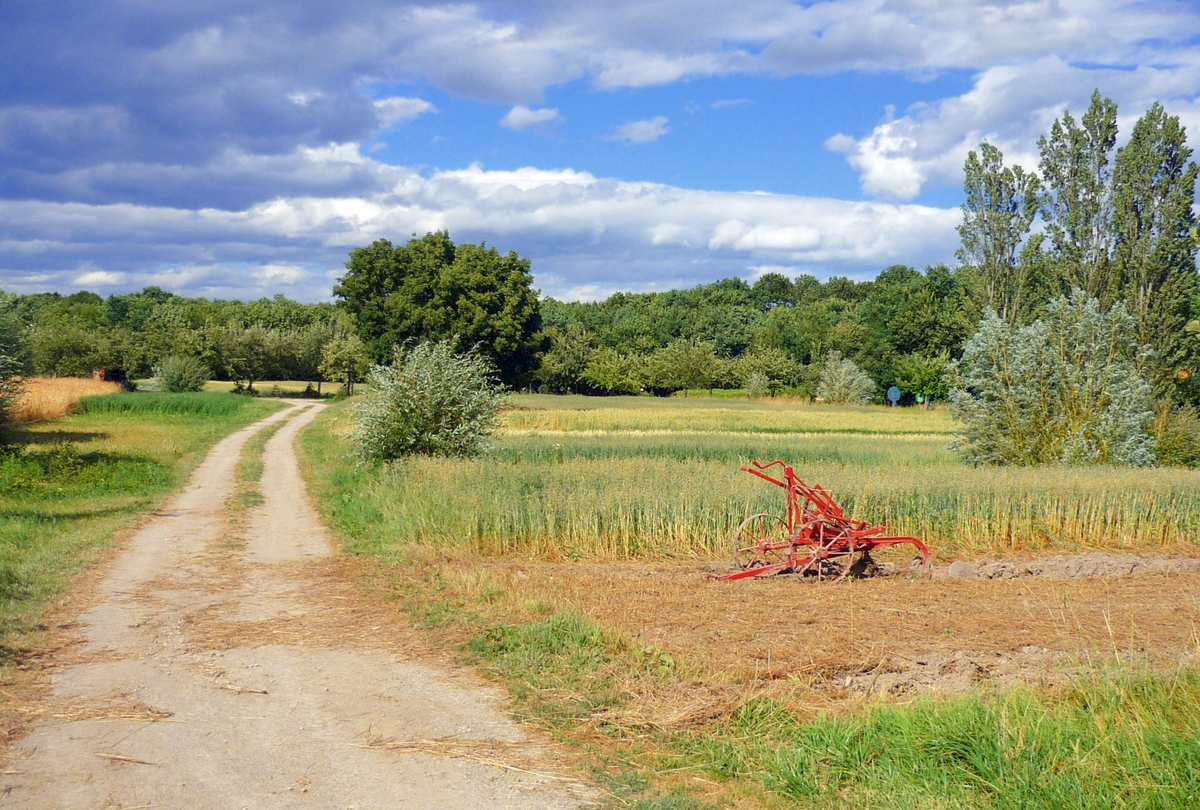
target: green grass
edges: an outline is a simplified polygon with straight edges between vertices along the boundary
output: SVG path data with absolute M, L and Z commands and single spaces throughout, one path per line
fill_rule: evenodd
M 19 658 L 23 650 L 37 643 L 35 634 L 50 601 L 64 591 L 73 577 L 93 561 L 118 531 L 132 526 L 165 496 L 179 487 L 210 446 L 227 434 L 282 407 L 279 403 L 207 395 L 219 405 L 187 395 L 149 395 L 129 394 L 94 398 L 76 415 L 23 428 L 14 435 L 17 445 L 0 453 L 0 669 Z M 144 399 L 148 404 L 127 404 Z
M 783 511 L 782 491 L 738 470 L 751 459 L 790 461 L 803 479 L 827 487 L 850 515 L 926 540 L 937 557 L 996 555 L 1087 549 L 1158 549 L 1195 542 L 1200 535 L 1200 471 L 1176 468 L 1140 470 L 1108 467 L 1005 468 L 964 466 L 947 447 L 948 438 L 904 430 L 901 435 L 788 435 L 737 431 L 716 434 L 611 432 L 598 435 L 581 432 L 497 436 L 491 454 L 475 460 L 412 458 L 379 468 L 353 466 L 336 409 L 327 411 L 300 441 L 325 472 L 313 485 L 331 521 L 356 549 L 393 556 L 410 546 L 451 548 L 488 555 L 575 559 L 725 558 L 735 529 L 749 513 Z M 689 413 L 675 407 L 676 399 L 628 398 L 637 414 L 656 401 L 668 413 Z M 925 412 L 898 408 L 893 420 L 910 417 L 923 424 Z M 847 409 L 841 418 L 852 419 L 862 409 Z
M 204 393 L 180 393 L 148 392 L 144 393 L 125 393 L 84 397 L 80 399 L 75 411 L 81 414 L 138 415 L 182 415 L 215 418 L 227 418 L 244 412 L 245 404 L 242 398 Z

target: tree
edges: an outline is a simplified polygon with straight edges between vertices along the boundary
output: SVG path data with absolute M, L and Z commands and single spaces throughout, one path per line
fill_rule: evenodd
M 545 332 L 551 348 L 542 356 L 535 378 L 549 393 L 583 393 L 582 389 L 586 384 L 583 380 L 583 374 L 597 345 L 595 337 L 577 324 L 569 324 L 563 329 L 552 327 Z
M 830 351 L 821 370 L 816 394 L 830 404 L 866 404 L 874 393 L 876 386 L 869 376 L 864 372 L 851 360 L 842 356 L 839 351 Z
M 980 144 L 979 154 L 971 150 L 964 165 L 966 201 L 962 204 L 963 222 L 958 228 L 962 242 L 957 254 L 959 261 L 975 270 L 983 286 L 985 303 L 1011 323 L 1021 318 L 1032 281 L 1031 272 L 1036 268 L 1040 237 L 1030 238 L 1030 229 L 1036 215 L 1039 201 L 1039 183 L 1036 175 L 1028 174 L 1020 166 L 1004 167 L 1002 151 L 986 142 Z
M 457 354 L 451 340 L 423 343 L 408 352 L 396 348 L 392 366 L 374 365 L 368 375 L 368 389 L 365 399 L 354 408 L 351 439 L 363 460 L 388 461 L 415 454 L 465 457 L 475 455 L 483 449 L 485 439 L 496 424 L 497 412 L 507 399 L 501 387 L 494 382 L 491 363 L 475 351 Z
M 1114 179 L 1115 198 L 1113 220 L 1115 236 L 1114 277 L 1120 295 L 1137 324 L 1136 338 L 1139 343 L 1151 345 L 1156 351 L 1152 381 L 1160 391 L 1173 383 L 1175 371 L 1197 355 L 1182 332 L 1192 313 L 1192 303 L 1197 294 L 1193 206 L 1198 167 L 1189 160 L 1193 152 L 1186 144 L 1186 133 L 1178 118 L 1167 114 L 1157 102 L 1135 125 L 1129 143 L 1118 151 Z
M 323 379 L 332 382 L 342 381 L 347 396 L 353 395 L 356 382 L 368 372 L 370 366 L 364 343 L 356 334 L 346 331 L 340 331 L 323 347 L 318 371 Z
M 1109 463 L 1143 466 L 1154 462 L 1153 443 L 1146 429 L 1152 414 L 1149 387 L 1138 369 L 1145 356 L 1136 342 L 1136 323 L 1119 302 L 1104 313 L 1097 300 L 1079 290 L 1048 303 L 1044 317 L 1025 327 L 1014 327 L 988 309 L 976 334 L 967 343 L 961 360 L 950 368 L 954 383 L 949 395 L 952 413 L 961 424 L 956 440 L 965 460 L 977 464 Z
M 252 392 L 254 382 L 262 379 L 274 361 L 274 351 L 279 334 L 259 324 L 247 327 L 232 325 L 220 328 L 214 333 L 214 343 L 220 354 L 224 368 L 229 378 L 238 382 L 245 380 L 247 384 L 247 390 Z
M 588 363 L 581 376 L 582 380 L 595 390 L 611 395 L 631 395 L 639 393 L 643 388 L 644 364 L 638 355 L 623 355 L 610 348 L 601 348 L 591 354 Z
M 896 383 L 902 390 L 921 396 L 924 408 L 928 408 L 933 398 L 945 398 L 947 391 L 944 375 L 950 357 L 946 354 L 930 356 L 917 353 L 903 356 L 896 363 Z
M 1111 156 L 1117 136 L 1116 104 L 1095 90 L 1089 108 L 1078 124 L 1068 111 L 1052 124 L 1049 136 L 1039 138 L 1040 166 L 1043 187 L 1040 208 L 1050 242 L 1052 261 L 1062 282 L 1063 290 L 1080 289 L 1088 296 L 1098 298 L 1103 309 L 1115 298 L 1109 265 L 1112 254 L 1114 232 L 1112 226 L 1113 205 Z
M 799 372 L 798 363 L 786 352 L 779 349 L 768 349 L 758 348 L 744 354 L 735 361 L 735 376 L 737 383 L 749 389 L 751 377 L 755 377 L 762 387 L 773 396 L 781 386 L 794 384 Z
M 513 252 L 503 255 L 484 245 L 454 244 L 445 230 L 410 240 L 405 246 L 394 248 L 386 239 L 352 251 L 346 265 L 347 271 L 334 288 L 334 294 L 352 317 L 370 355 L 379 362 L 389 357 L 393 347 L 410 341 L 456 339 L 459 350 L 475 348 L 496 365 L 502 380 L 515 386 L 532 370 L 538 352 L 543 348 L 539 303 L 530 272 L 530 262 Z
M 666 347 L 656 351 L 647 360 L 645 373 L 648 387 L 663 392 L 672 392 L 682 390 L 686 393 L 690 389 L 712 388 L 717 368 L 717 358 L 712 344 L 697 340 L 678 339 Z

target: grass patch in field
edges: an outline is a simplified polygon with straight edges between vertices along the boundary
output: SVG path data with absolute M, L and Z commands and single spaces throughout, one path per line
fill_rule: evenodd
M 222 396 L 201 392 L 194 393 L 134 392 L 98 397 L 84 397 L 79 400 L 77 409 L 80 414 L 108 415 L 181 415 L 201 417 L 226 418 L 242 412 L 245 407 L 244 399 L 231 396 Z
M 689 431 L 704 432 L 894 434 L 921 434 L 948 435 L 954 428 L 947 409 L 926 410 L 880 406 L 837 406 L 800 404 L 792 401 L 735 400 L 710 398 L 595 397 L 535 395 L 513 395 L 510 408 L 501 415 L 501 425 L 505 430 L 524 432 L 550 431 L 559 432 Z
M 0 643 L 9 661 L 31 643 L 48 602 L 106 546 L 116 532 L 131 525 L 164 496 L 179 487 L 210 446 L 225 435 L 278 409 L 280 404 L 233 398 L 234 410 L 134 410 L 105 408 L 23 428 L 14 435 L 21 445 L 0 455 Z M 140 395 L 113 395 L 102 400 Z

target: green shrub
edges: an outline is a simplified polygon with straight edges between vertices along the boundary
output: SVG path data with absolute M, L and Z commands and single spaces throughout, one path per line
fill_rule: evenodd
M 876 388 L 875 383 L 850 358 L 845 358 L 836 350 L 830 351 L 821 370 L 816 393 L 828 403 L 837 404 L 865 404 L 869 402 Z
M 174 393 L 198 392 L 203 390 L 205 384 L 211 376 L 210 370 L 197 358 L 190 356 L 171 356 L 163 359 L 161 363 L 155 370 L 155 374 L 163 391 Z
M 1173 408 L 1165 403 L 1159 410 L 1154 423 L 1154 444 L 1157 463 L 1163 466 L 1177 466 L 1200 467 L 1200 417 L 1194 407 L 1188 406 Z
M 355 407 L 352 437 L 362 459 L 387 461 L 414 454 L 470 457 L 483 449 L 485 436 L 495 427 L 497 411 L 507 398 L 493 378 L 494 371 L 490 363 L 473 350 L 463 354 L 455 354 L 452 340 L 421 344 L 407 353 L 397 347 L 393 366 L 374 365 L 367 377 L 368 392 L 364 401 Z
M 1097 301 L 1078 291 L 1048 303 L 1044 317 L 1025 327 L 1013 327 L 989 309 L 975 334 L 966 344 L 962 359 L 950 369 L 955 384 L 950 393 L 951 413 L 961 424 L 956 443 L 966 460 L 975 464 L 1107 463 L 1140 466 L 1154 463 L 1153 442 L 1146 429 L 1153 414 L 1150 405 L 1151 390 L 1137 366 L 1146 358 L 1134 340 L 1136 324 L 1120 302 L 1103 314 Z
M 22 393 L 22 385 L 17 375 L 20 370 L 20 365 L 17 359 L 7 352 L 0 351 L 0 429 L 9 426 L 13 420 L 13 410 Z

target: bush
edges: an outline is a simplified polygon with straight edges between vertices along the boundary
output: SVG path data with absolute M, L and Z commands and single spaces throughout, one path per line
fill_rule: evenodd
M 876 387 L 875 382 L 851 360 L 845 358 L 837 351 L 830 351 L 820 373 L 816 394 L 827 402 L 837 404 L 864 404 L 870 401 Z
M 1026 327 L 1012 327 L 989 309 L 975 334 L 966 344 L 962 359 L 949 369 L 954 384 L 949 396 L 953 415 L 962 425 L 956 443 L 967 461 L 978 464 L 1105 463 L 1141 466 L 1154 462 L 1153 443 L 1146 429 L 1152 415 L 1149 386 L 1137 366 L 1147 358 L 1134 341 L 1135 322 L 1120 302 L 1102 314 L 1097 301 L 1078 291 L 1050 302 L 1043 318 Z
M 495 424 L 497 411 L 507 400 L 501 386 L 494 382 L 494 370 L 490 363 L 473 350 L 464 354 L 455 354 L 452 340 L 421 344 L 407 353 L 397 347 L 394 366 L 372 366 L 367 378 L 368 391 L 364 401 L 355 407 L 352 439 L 363 459 L 388 461 L 412 454 L 458 456 L 476 456 L 484 447 L 484 440 Z
M 1200 467 L 1200 416 L 1194 407 L 1188 406 L 1173 408 L 1168 404 L 1164 404 L 1160 408 L 1154 422 L 1154 443 L 1156 460 L 1159 465 L 1175 466 Z
M 747 397 L 751 399 L 757 399 L 766 396 L 769 391 L 771 381 L 766 374 L 758 370 L 753 370 L 747 376 L 744 385 Z
M 210 377 L 210 370 L 197 358 L 189 356 L 170 356 L 163 359 L 161 363 L 155 370 L 161 389 L 171 393 L 200 392 Z

